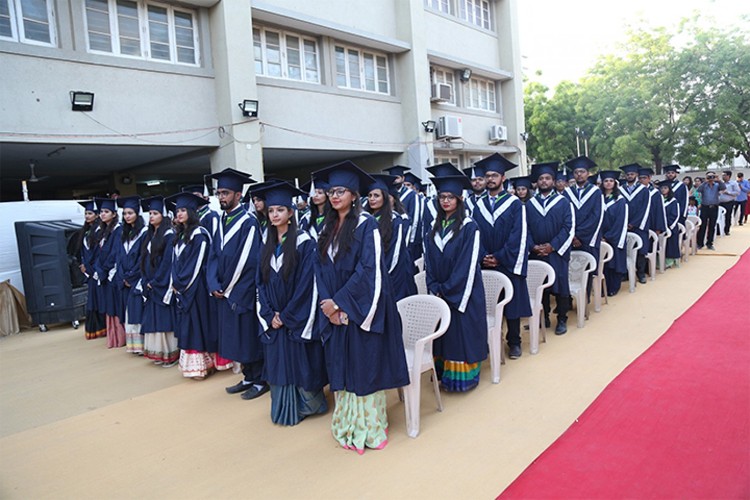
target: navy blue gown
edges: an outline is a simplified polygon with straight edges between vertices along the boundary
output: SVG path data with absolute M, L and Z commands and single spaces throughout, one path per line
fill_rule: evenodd
M 649 225 L 649 218 L 651 211 L 651 197 L 648 188 L 638 182 L 635 186 L 620 185 L 620 194 L 626 201 L 628 205 L 629 231 L 633 232 L 641 237 L 643 244 L 638 253 L 644 256 L 649 253 L 649 239 L 648 235 Z
M 113 318 L 121 312 L 121 295 L 114 279 L 117 271 L 116 266 L 121 246 L 121 234 L 122 230 L 121 226 L 118 222 L 109 235 L 101 239 L 99 243 L 99 251 L 94 265 L 95 277 L 98 281 L 100 285 L 102 304 L 103 308 L 99 311 Z
M 171 287 L 171 267 L 173 254 L 172 250 L 174 231 L 170 228 L 164 234 L 164 245 L 162 254 L 155 257 L 152 265 L 152 244 L 149 240 L 142 254 L 143 267 L 140 288 L 144 301 L 142 319 L 141 332 L 148 335 L 153 333 L 174 332 L 174 320 L 173 293 Z M 163 223 L 170 223 L 165 219 Z
M 530 258 L 544 261 L 551 265 L 555 272 L 556 278 L 552 286 L 548 289 L 551 293 L 563 297 L 570 296 L 568 274 L 571 247 L 575 231 L 576 220 L 572 205 L 565 196 L 554 192 L 546 198 L 538 194 L 529 200 L 527 206 L 527 221 L 531 237 L 535 245 L 549 243 L 554 250 L 550 255 L 542 257 L 531 254 Z
M 408 218 L 394 213 L 392 215 L 392 235 L 389 247 L 385 251 L 385 265 L 392 284 L 394 299 L 397 301 L 403 298 L 417 293 L 416 284 L 414 280 L 414 259 L 412 259 L 409 249 L 408 236 L 410 228 Z
M 673 197 L 667 200 L 664 200 L 664 206 L 667 228 L 671 234 L 666 243 L 666 258 L 679 260 L 681 258 L 679 229 L 677 225 L 680 218 L 680 205 L 676 198 Z
M 605 264 L 604 271 L 608 295 L 612 296 L 618 293 L 621 285 L 623 275 L 627 272 L 627 246 L 628 204 L 623 196 L 614 197 L 611 195 L 605 199 L 605 209 L 602 227 L 602 238 L 613 247 L 613 258 Z
M 598 263 L 601 238 L 601 228 L 604 212 L 604 201 L 601 189 L 587 182 L 583 189 L 566 187 L 563 192 L 570 202 L 575 212 L 575 236 L 582 245 L 573 249 L 585 251 L 593 256 Z
M 126 318 L 129 325 L 137 325 L 141 324 L 143 299 L 141 294 L 135 291 L 136 286 L 141 277 L 140 259 L 143 237 L 147 232 L 149 228 L 145 227 L 130 240 L 125 242 L 120 243 L 121 247 L 118 258 L 115 280 L 120 292 L 122 300 L 121 304 L 122 308 L 118 315 L 122 323 L 126 325 Z M 126 280 L 130 287 L 124 285 Z
M 205 285 L 205 266 L 209 253 L 210 237 L 208 232 L 203 226 L 193 229 L 188 242 L 182 237 L 173 248 L 171 279 L 174 290 L 175 317 L 174 330 L 180 350 L 215 353 L 217 348 L 217 342 L 211 340 L 209 333 L 211 328 L 208 309 L 208 291 Z
M 104 308 L 102 290 L 100 285 L 94 277 L 96 260 L 98 259 L 99 249 L 98 239 L 101 234 L 101 228 L 98 224 L 95 228 L 89 228 L 83 235 L 79 258 L 79 262 L 85 267 L 86 271 L 84 274 L 87 287 L 86 322 L 85 323 L 85 338 L 89 340 L 106 336 L 106 325 L 103 312 Z M 95 233 L 91 244 L 88 242 L 91 230 Z

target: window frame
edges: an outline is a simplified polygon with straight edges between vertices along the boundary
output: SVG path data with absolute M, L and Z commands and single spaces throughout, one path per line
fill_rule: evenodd
M 492 6 L 490 0 L 458 0 L 459 5 L 458 12 L 458 17 L 464 21 L 480 28 L 492 31 L 493 29 L 492 14 Z M 478 18 L 477 16 L 477 8 L 481 14 Z
M 36 40 L 26 37 L 25 27 L 23 21 L 23 0 L 0 0 L 5 1 L 8 6 L 9 12 L 9 22 L 11 30 L 11 36 L 4 36 L 0 35 L 1 40 L 12 41 L 32 45 L 47 47 L 57 47 L 57 41 L 56 18 L 53 4 L 53 0 L 44 0 L 47 14 L 46 21 L 50 42 Z
M 389 54 L 340 43 L 333 43 L 333 62 L 335 77 L 335 83 L 337 88 L 364 92 L 379 95 L 392 95 L 391 71 Z M 357 77 L 360 82 L 360 87 L 355 87 L 351 85 L 350 52 L 357 51 L 358 65 L 358 73 Z M 367 89 L 367 80 L 366 65 L 365 60 L 368 55 L 372 58 L 374 74 L 374 84 L 375 90 L 371 90 Z M 344 51 L 344 60 L 346 85 L 343 86 L 339 84 L 338 57 L 339 48 Z M 382 58 L 384 62 L 386 91 L 384 92 L 379 90 L 381 81 L 378 74 L 378 58 Z
M 497 82 L 493 80 L 489 79 L 472 76 L 467 83 L 468 85 L 468 90 L 466 98 L 466 108 L 474 110 L 497 113 Z M 484 87 L 487 91 L 485 97 L 488 107 L 481 107 Z M 478 93 L 477 98 L 478 106 L 474 106 L 474 95 L 475 83 L 477 86 Z
M 318 85 L 322 84 L 321 59 L 321 45 L 316 37 L 297 32 L 261 25 L 252 25 L 253 38 L 254 66 L 260 62 L 262 69 L 261 73 L 256 70 L 256 75 L 281 80 L 314 84 Z M 269 31 L 279 36 L 280 76 L 268 74 L 267 68 L 268 64 L 268 52 L 267 35 Z M 300 80 L 289 76 L 290 64 L 288 54 L 289 48 L 287 36 L 297 37 L 298 43 L 296 48 L 299 52 L 299 58 Z M 306 53 L 305 42 L 312 42 L 315 47 L 315 59 L 317 80 L 307 80 Z M 260 48 L 261 60 L 255 58 L 255 30 L 259 31 Z
M 442 104 L 454 106 L 458 106 L 457 93 L 458 95 L 458 87 L 456 83 L 456 71 L 450 68 L 433 65 L 430 66 L 431 78 L 431 84 L 435 84 L 442 83 L 451 85 L 451 100 L 439 102 Z M 450 76 L 450 82 L 444 81 L 440 81 L 438 75 L 440 73 Z
M 430 9 L 434 11 L 442 13 L 448 15 L 453 15 L 454 9 L 453 4 L 453 0 L 425 0 L 425 6 Z
M 449 162 L 456 166 L 461 171 L 463 164 L 463 159 L 462 155 L 452 156 L 438 154 L 434 156 L 434 164 L 436 165 L 444 163 Z

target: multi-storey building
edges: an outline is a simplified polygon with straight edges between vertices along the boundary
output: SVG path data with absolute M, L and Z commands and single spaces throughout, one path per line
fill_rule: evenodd
M 449 160 L 464 168 L 477 158 L 496 151 L 524 163 L 522 88 L 516 0 L 265 0 L 186 0 L 182 2 L 141 0 L 0 0 L 0 179 L 3 199 L 19 199 L 21 180 L 34 176 L 39 181 L 28 184 L 33 197 L 66 197 L 117 188 L 124 192 L 169 192 L 181 184 L 200 180 L 202 174 L 231 165 L 255 175 L 306 179 L 311 170 L 350 158 L 368 170 L 377 171 L 394 164 L 408 165 L 420 176 L 428 164 Z M 257 117 L 245 116 L 238 105 L 246 100 L 257 101 Z M 94 100 L 90 111 L 73 110 L 72 97 Z

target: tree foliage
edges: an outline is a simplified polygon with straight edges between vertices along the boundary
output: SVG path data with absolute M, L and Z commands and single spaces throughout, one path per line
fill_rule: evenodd
M 525 112 L 529 138 L 527 144 L 529 156 L 537 161 L 563 160 L 576 155 L 576 128 L 585 130 L 590 138 L 589 155 L 602 167 L 611 169 L 630 162 L 653 165 L 659 173 L 662 166 L 676 160 L 685 165 L 703 167 L 715 162 L 726 162 L 741 154 L 750 162 L 750 37 L 745 31 L 700 27 L 697 19 L 685 19 L 677 29 L 656 28 L 632 31 L 621 53 L 603 56 L 579 83 L 561 82 L 550 97 L 548 88 L 536 82 L 528 83 L 525 90 Z

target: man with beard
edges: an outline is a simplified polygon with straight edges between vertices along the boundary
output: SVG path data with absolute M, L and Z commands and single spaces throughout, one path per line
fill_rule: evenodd
M 589 169 L 594 168 L 597 164 L 584 155 L 569 161 L 564 165 L 574 174 L 575 186 L 565 188 L 563 193 L 573 205 L 576 220 L 575 233 L 572 245 L 574 249 L 585 251 L 593 256 L 598 263 L 601 238 L 600 230 L 603 218 L 604 206 L 604 199 L 602 194 L 595 184 L 589 183 Z
M 463 169 L 464 174 L 470 179 L 471 183 L 472 189 L 465 198 L 466 207 L 470 213 L 473 213 L 476 204 L 479 199 L 486 195 L 486 180 L 481 174 L 481 169 L 474 167 Z
M 260 227 L 255 217 L 247 213 L 241 204 L 243 185 L 254 182 L 248 174 L 229 168 L 210 177 L 217 180 L 216 194 L 223 212 L 216 237 L 212 241 L 207 267 L 207 280 L 210 293 L 217 301 L 218 330 L 219 334 L 218 351 L 219 356 L 242 364 L 243 380 L 225 390 L 231 394 L 242 393 L 242 399 L 253 399 L 268 391 L 269 387 L 262 378 L 263 362 L 263 347 L 259 338 L 259 323 L 255 312 L 256 296 L 256 272 L 260 256 Z
M 642 168 L 637 162 L 620 167 L 626 176 L 626 181 L 620 185 L 620 191 L 628 206 L 628 231 L 637 234 L 641 239 L 643 243 L 637 254 L 636 263 L 636 272 L 639 283 L 646 284 L 645 276 L 647 263 L 645 257 L 649 250 L 648 225 L 651 208 L 651 197 L 647 187 L 638 182 L 638 171 Z
M 681 167 L 677 164 L 664 166 L 665 178 L 670 181 L 675 200 L 676 200 L 679 205 L 679 218 L 678 222 L 684 225 L 687 214 L 687 211 L 690 194 L 687 185 L 676 177 Z
M 403 206 L 405 213 L 409 220 L 410 231 L 409 236 L 409 248 L 412 253 L 411 257 L 415 260 L 421 256 L 421 244 L 418 249 L 415 243 L 415 239 L 419 230 L 423 208 L 416 191 L 404 185 L 405 177 L 405 173 L 411 169 L 400 165 L 395 165 L 384 170 L 389 174 L 395 176 L 394 185 L 398 186 L 398 198 Z

